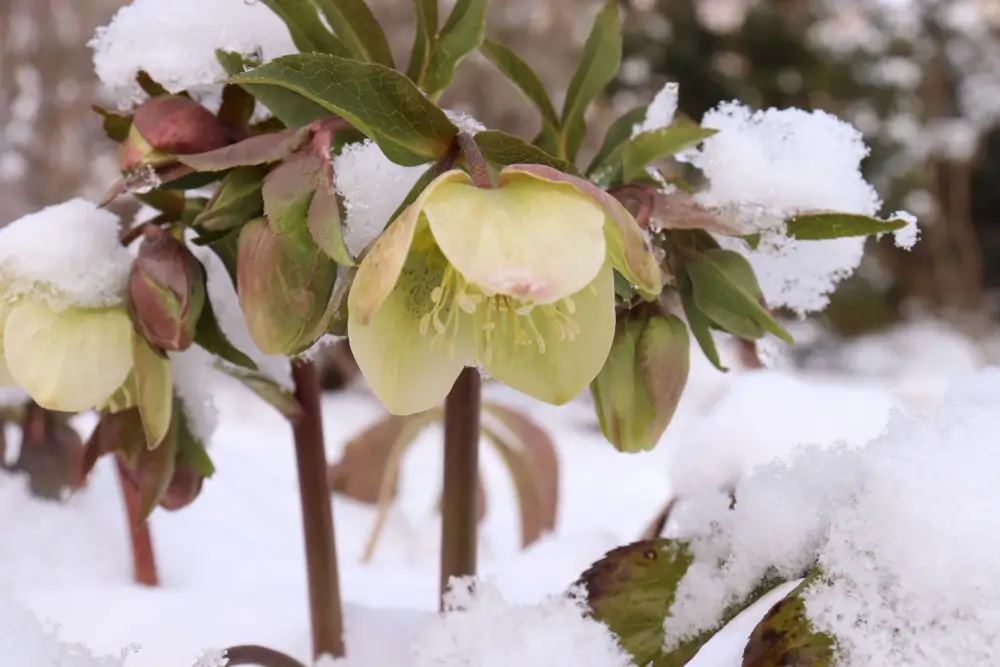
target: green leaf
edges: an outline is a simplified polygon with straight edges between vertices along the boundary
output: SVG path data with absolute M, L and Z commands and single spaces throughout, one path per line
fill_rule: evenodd
M 664 624 L 675 598 L 677 588 L 693 560 L 687 544 L 671 539 L 661 538 L 636 542 L 613 550 L 583 573 L 579 582 L 586 587 L 589 605 L 596 619 L 606 624 L 617 637 L 623 649 L 633 656 L 636 665 L 679 666 L 685 663 L 670 660 L 669 655 L 662 650 L 665 633 Z
M 193 226 L 203 231 L 218 232 L 239 227 L 263 212 L 262 181 L 267 169 L 261 166 L 235 168 L 225 176 L 204 209 L 193 221 Z
M 132 195 L 147 205 L 173 218 L 178 219 L 184 214 L 187 200 L 183 193 L 175 190 L 154 189 L 144 193 L 137 193 Z
M 414 4 L 416 23 L 416 34 L 406 74 L 418 87 L 422 87 L 428 69 L 433 47 L 437 38 L 438 24 L 438 0 L 414 0 Z
M 619 154 L 621 146 L 631 138 L 634 126 L 644 120 L 649 105 L 640 105 L 627 112 L 612 123 L 607 132 L 603 143 L 597 154 L 587 168 L 585 173 L 589 176 L 602 169 L 611 162 L 610 158 Z
M 194 242 L 195 244 L 209 247 L 222 261 L 235 286 L 236 279 L 238 239 L 240 232 L 239 228 L 221 233 L 223 234 L 207 236 L 200 236 Z
M 686 276 L 682 276 L 680 282 L 680 295 L 690 330 L 706 358 L 721 372 L 728 372 L 728 368 L 722 365 L 711 329 L 711 322 L 705 314 L 699 309 L 694 300 L 691 282 Z
M 814 572 L 786 597 L 774 605 L 753 630 L 744 651 L 742 667 L 782 667 L 786 665 L 794 665 L 804 667 L 829 667 L 833 664 L 835 643 L 831 636 L 816 631 L 809 620 L 802 594 L 818 575 Z
M 622 148 L 622 165 L 624 182 L 629 182 L 642 173 L 646 166 L 655 161 L 674 154 L 679 151 L 697 144 L 704 139 L 717 133 L 717 130 L 704 128 L 689 122 L 678 122 L 667 127 L 640 133 L 624 144 Z
M 531 145 L 518 138 L 499 131 L 479 131 L 475 136 L 475 140 L 486 160 L 494 165 L 503 166 L 514 164 L 539 164 L 551 167 L 563 172 L 579 176 L 579 170 L 571 163 L 552 156 L 540 148 Z
M 232 344 L 223 332 L 214 313 L 210 299 L 206 299 L 204 305 L 202 313 L 197 324 L 194 342 L 210 353 L 233 364 L 256 371 L 257 366 L 252 359 Z
M 515 53 L 504 45 L 493 40 L 486 39 L 480 48 L 481 53 L 511 81 L 540 112 L 542 117 L 542 131 L 534 143 L 544 145 L 550 143 L 557 146 L 560 123 L 558 115 L 543 84 L 533 69 Z
M 325 27 L 318 14 L 313 0 L 262 0 L 263 3 L 282 19 L 288 28 L 296 47 L 301 53 L 312 52 L 327 53 L 343 57 L 350 57 L 351 53 L 343 43 Z
M 573 162 L 587 132 L 585 117 L 586 110 L 618 72 L 622 54 L 622 39 L 617 0 L 608 0 L 598 16 L 584 46 L 582 59 L 570 82 L 561 118 L 561 135 L 562 157 Z
M 102 128 L 108 138 L 117 143 L 122 143 L 127 139 L 131 126 L 131 119 L 126 116 L 111 112 L 97 105 L 92 105 L 91 109 L 96 113 L 102 116 Z
M 150 97 L 156 97 L 170 95 L 169 91 L 156 81 L 144 70 L 140 70 L 136 77 L 136 81 L 142 90 Z M 183 96 L 187 96 L 186 93 L 179 93 Z
M 447 152 L 458 133 L 458 128 L 403 75 L 384 66 L 320 54 L 301 54 L 277 58 L 253 70 L 235 76 L 231 80 L 241 85 L 248 84 L 282 89 L 293 92 L 333 113 L 341 116 L 376 142 L 389 159 L 403 166 L 419 165 L 438 158 Z
M 908 222 L 900 219 L 884 220 L 862 215 L 831 212 L 799 214 L 786 222 L 786 236 L 800 240 L 825 240 L 872 235 L 896 231 L 907 226 Z
M 471 52 L 479 48 L 484 38 L 488 0 L 457 0 L 445 24 L 441 30 L 432 48 L 430 60 L 421 86 L 433 100 L 451 83 L 459 62 Z
M 175 394 L 175 420 L 174 425 L 177 430 L 177 439 L 178 445 L 177 462 L 189 465 L 203 477 L 208 478 L 214 474 L 215 467 L 201 440 L 195 436 L 190 427 L 190 421 L 182 401 Z
M 684 265 L 692 284 L 695 304 L 713 322 L 735 336 L 751 340 L 760 339 L 766 331 L 792 344 L 791 335 L 774 320 L 770 314 L 761 304 L 761 291 L 751 265 L 740 253 L 718 249 L 698 254 Z
M 223 87 L 221 104 L 217 116 L 221 123 L 227 127 L 236 130 L 245 129 L 249 124 L 256 106 L 256 100 L 244 89 L 236 85 L 228 84 Z
M 217 49 L 215 52 L 216 58 L 220 65 L 229 77 L 254 68 L 260 65 L 260 60 L 241 53 L 222 49 Z
M 236 379 L 277 410 L 289 420 L 298 419 L 302 413 L 302 406 L 295 398 L 292 392 L 280 386 L 276 382 L 260 373 L 230 366 L 226 364 L 218 363 L 215 365 L 219 370 Z
M 272 122 L 275 118 L 283 126 L 291 128 L 300 128 L 315 120 L 329 115 L 326 109 L 295 93 L 287 90 L 270 86 L 261 86 L 242 84 L 240 86 L 250 94 L 273 114 Z M 256 60 L 235 52 L 220 50 L 216 50 L 216 57 L 228 76 L 232 77 L 257 67 L 261 64 Z
M 176 465 L 177 441 L 175 429 L 170 428 L 163 442 L 155 449 L 149 449 L 139 452 L 136 463 L 136 476 L 138 483 L 140 495 L 140 514 L 143 519 L 148 518 L 166 492 L 173 477 Z
M 393 68 L 394 63 L 391 51 L 383 29 L 367 4 L 364 0 L 316 0 L 319 7 L 336 34 L 353 56 L 361 60 L 378 63 Z

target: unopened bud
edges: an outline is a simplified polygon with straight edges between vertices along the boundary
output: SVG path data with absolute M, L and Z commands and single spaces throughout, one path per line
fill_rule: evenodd
M 686 324 L 672 315 L 631 310 L 618 318 L 612 348 L 603 368 L 591 385 L 602 433 L 619 451 L 632 452 L 650 450 L 656 446 L 673 417 L 687 381 L 689 366 L 690 341 Z
M 137 326 L 147 340 L 155 346 L 168 351 L 186 350 L 193 343 L 198 322 L 204 307 L 206 296 L 204 268 L 185 245 L 168 233 L 162 232 L 145 239 L 140 247 L 129 278 L 129 296 Z
M 123 171 L 131 171 L 140 167 L 160 167 L 175 161 L 173 156 L 201 153 L 221 148 L 227 144 L 225 127 L 211 112 L 193 100 L 179 96 L 160 96 L 146 101 L 136 109 L 128 137 L 121 148 L 121 167 Z
M 250 333 L 257 346 L 268 355 L 293 355 L 304 351 L 323 335 L 334 311 L 331 298 L 336 275 L 336 265 L 314 242 L 305 226 L 305 221 L 281 234 L 276 234 L 266 219 L 259 218 L 246 224 L 240 232 L 237 257 L 237 288 L 240 304 Z
M 172 478 L 166 490 L 159 501 L 159 506 L 168 511 L 177 511 L 191 504 L 198 496 L 202 490 L 204 479 L 203 475 L 196 470 L 191 465 L 178 461 Z

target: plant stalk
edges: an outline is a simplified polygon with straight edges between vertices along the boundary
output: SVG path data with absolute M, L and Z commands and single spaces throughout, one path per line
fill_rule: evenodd
M 444 486 L 443 490 L 440 587 L 440 609 L 444 611 L 444 601 L 452 577 L 472 576 L 476 573 L 478 513 L 478 458 L 480 427 L 481 379 L 477 369 L 466 367 L 458 377 L 445 402 L 444 425 Z
M 152 587 L 159 586 L 158 574 L 148 522 L 142 515 L 140 491 L 125 469 L 125 465 L 118 454 L 114 456 L 120 486 L 126 511 L 133 564 L 134 578 L 137 583 Z
M 305 543 L 314 658 L 326 654 L 341 658 L 345 655 L 343 623 L 331 497 L 326 474 L 327 464 L 323 434 L 318 375 L 312 362 L 297 359 L 292 362 L 292 373 L 295 386 L 295 397 L 302 407 L 302 415 L 292 423 L 293 428 Z

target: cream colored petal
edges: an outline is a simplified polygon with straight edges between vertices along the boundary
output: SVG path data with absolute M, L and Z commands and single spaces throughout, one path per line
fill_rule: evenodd
M 394 288 L 408 256 L 421 219 L 421 210 L 427 197 L 438 187 L 443 184 L 470 180 L 468 175 L 457 169 L 443 174 L 430 183 L 416 200 L 394 219 L 372 246 L 360 264 L 348 300 L 349 315 L 367 325 L 375 313 Z
M 651 298 L 659 294 L 663 286 L 663 278 L 658 263 L 642 230 L 632 215 L 617 199 L 589 181 L 559 171 L 543 165 L 528 164 L 506 166 L 500 176 L 501 184 L 507 180 L 528 175 L 551 182 L 569 185 L 601 206 L 606 215 L 604 228 L 608 256 L 614 267 L 646 296 Z
M 514 318 L 498 318 L 490 357 L 485 365 L 487 372 L 498 380 L 521 392 L 551 404 L 559 405 L 567 403 L 585 389 L 601 370 L 610 351 L 615 331 L 615 317 L 613 271 L 606 263 L 593 282 L 572 297 L 576 310 L 574 317 L 580 328 L 575 340 L 559 340 L 553 318 L 545 314 L 544 309 L 536 307 L 529 315 L 517 318 L 520 329 L 530 335 L 535 329 L 545 340 L 545 352 L 540 351 L 533 338 L 530 344 L 515 344 Z
M 360 369 L 373 391 L 389 411 L 397 415 L 409 415 L 439 406 L 471 356 L 471 317 L 458 312 L 461 326 L 456 335 L 451 330 L 434 345 L 430 344 L 436 332 L 431 326 L 425 335 L 420 333 L 421 318 L 432 309 L 431 292 L 442 280 L 445 260 L 437 253 L 414 252 L 401 272 L 395 288 L 382 302 L 367 325 L 353 317 L 348 319 L 348 334 L 352 351 Z M 447 320 L 447 312 L 442 312 L 442 320 Z
M 11 387 L 18 386 L 11 375 L 5 359 L 2 334 L 10 308 L 9 304 L 0 304 L 0 387 Z
M 70 307 L 57 313 L 41 302 L 29 300 L 18 304 L 11 310 L 4 328 L 4 351 L 10 372 L 15 381 L 41 406 L 49 409 L 70 412 L 84 411 L 102 403 L 123 384 L 132 366 L 132 324 L 124 308 L 83 309 Z
M 605 215 L 599 204 L 570 185 L 545 181 L 529 174 L 515 174 L 506 179 L 500 188 L 488 190 L 462 183 L 443 183 L 426 200 L 423 208 L 436 241 L 444 254 L 468 281 L 490 292 L 548 304 L 578 291 L 593 280 L 604 262 L 606 246 L 603 230 Z

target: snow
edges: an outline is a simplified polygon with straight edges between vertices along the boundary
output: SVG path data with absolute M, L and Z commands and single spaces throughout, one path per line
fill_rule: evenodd
M 644 132 L 669 126 L 673 121 L 678 107 L 679 85 L 675 82 L 668 82 L 654 97 L 648 107 L 643 121 L 633 126 L 632 137 Z
M 25 216 L 0 229 L 0 276 L 7 299 L 22 296 L 43 296 L 55 307 L 64 306 L 99 307 L 121 303 L 133 257 L 119 242 L 119 217 L 82 198 L 75 198 Z
M 865 237 L 856 237 L 817 242 L 792 239 L 784 235 L 783 222 L 793 215 L 816 211 L 833 211 L 875 216 L 882 204 L 873 187 L 863 177 L 860 163 L 869 153 L 859 130 L 825 112 L 774 108 L 756 112 L 737 102 L 727 102 L 705 114 L 701 125 L 719 130 L 689 157 L 692 164 L 703 171 L 709 186 L 697 196 L 701 204 L 718 209 L 741 224 L 747 233 L 760 232 L 762 236 L 755 250 L 740 239 L 719 237 L 722 246 L 745 253 L 753 265 L 766 300 L 771 307 L 786 307 L 802 315 L 824 309 L 836 284 L 856 271 L 864 252 Z M 895 237 L 901 247 L 913 247 L 916 227 L 912 224 Z
M 215 365 L 216 358 L 199 346 L 195 345 L 184 351 L 169 353 L 174 389 L 181 403 L 190 429 L 193 435 L 204 444 L 208 444 L 218 425 L 218 409 L 213 396 L 219 373 Z
M 458 581 L 453 586 L 445 615 L 428 623 L 418 637 L 410 664 L 414 667 L 464 667 L 468 665 L 487 667 L 544 667 L 565 662 L 583 667 L 627 667 L 632 665 L 631 657 L 620 648 L 615 637 L 605 625 L 585 615 L 588 611 L 585 594 L 552 596 L 538 604 L 511 605 L 496 586 L 472 581 Z
M 392 215 L 430 165 L 411 167 L 400 166 L 389 160 L 372 140 L 366 140 L 345 147 L 334 159 L 334 182 L 338 193 L 343 196 L 346 213 L 344 239 L 349 251 L 356 257 L 377 237 L 389 222 Z
M 90 44 L 94 52 L 94 68 L 100 80 L 122 108 L 128 108 L 145 97 L 135 80 L 138 71 L 143 70 L 169 91 L 176 93 L 188 89 L 203 90 L 213 88 L 227 76 L 216 60 L 215 50 L 220 49 L 249 54 L 260 53 L 265 60 L 297 52 L 283 22 L 261 2 L 247 2 L 243 0 L 135 0 L 117 12 L 109 24 L 98 29 Z

